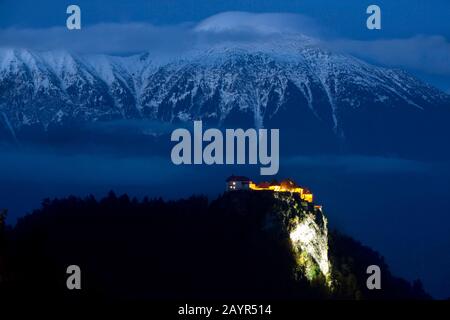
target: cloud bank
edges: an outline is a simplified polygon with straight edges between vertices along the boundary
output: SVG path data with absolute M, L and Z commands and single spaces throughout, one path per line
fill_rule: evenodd
M 94 53 L 117 54 L 125 54 L 137 52 L 149 51 L 153 49 L 157 49 L 163 53 L 165 51 L 176 51 L 185 46 L 191 41 L 192 35 L 191 28 L 187 25 L 165 26 L 155 26 L 150 24 L 140 23 L 131 23 L 129 24 L 98 24 L 91 26 L 84 27 L 80 30 L 69 31 L 64 27 L 58 27 L 43 29 L 20 29 L 12 28 L 0 30 L 0 43 L 4 46 L 42 51 L 55 50 L 66 50 L 78 53 Z
M 332 40 L 328 45 L 332 48 L 338 49 L 350 54 L 362 57 L 387 66 L 396 67 L 401 67 L 438 75 L 450 75 L 450 42 L 441 36 L 426 36 L 420 35 L 415 37 L 403 39 L 393 39 L 366 41 L 360 41 L 345 39 Z
M 432 173 L 432 169 L 438 165 L 433 166 L 430 164 L 418 161 L 398 158 L 391 158 L 376 156 L 361 156 L 355 155 L 353 156 L 303 156 L 291 157 L 282 162 L 287 165 L 297 165 L 316 168 L 331 168 L 338 169 L 342 172 L 353 173 L 377 174 L 398 173 Z
M 226 41 L 256 41 L 287 33 L 301 33 L 311 35 L 315 35 L 320 28 L 308 17 L 296 14 L 288 14 L 274 13 L 258 14 L 243 12 L 225 12 L 210 17 L 197 24 L 193 23 L 187 23 L 175 25 L 157 26 L 146 23 L 128 23 L 124 24 L 110 23 L 98 24 L 84 27 L 80 30 L 68 30 L 64 27 L 57 27 L 42 29 L 20 29 L 14 28 L 0 29 L 0 44 L 4 47 L 22 48 L 41 51 L 56 50 L 65 50 L 82 53 L 126 54 L 147 51 L 155 51 L 163 54 L 172 53 L 179 54 L 184 50 L 197 45 L 206 45 Z

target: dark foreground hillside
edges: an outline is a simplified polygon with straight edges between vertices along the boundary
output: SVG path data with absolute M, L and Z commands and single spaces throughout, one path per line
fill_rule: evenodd
M 377 253 L 353 240 L 334 231 L 329 233 L 329 257 L 332 268 L 333 290 L 319 277 L 311 281 L 295 272 L 296 264 L 289 235 L 283 225 L 283 212 L 287 208 L 269 192 L 235 192 L 225 194 L 212 202 L 203 197 L 194 197 L 184 200 L 166 202 L 160 199 L 138 201 L 125 195 L 118 197 L 112 193 L 100 201 L 91 196 L 84 199 L 73 197 L 60 200 L 45 200 L 41 208 L 20 220 L 14 228 L 3 228 L 0 247 L 0 292 L 3 299 L 73 299 L 85 301 L 96 299 L 164 299 L 394 299 L 429 299 L 418 281 L 411 284 L 390 274 L 388 267 Z M 74 264 L 82 269 L 82 289 L 77 291 L 66 290 L 66 267 Z M 382 290 L 366 290 L 366 267 L 373 264 L 380 266 L 382 273 Z M 274 222 L 274 212 L 281 218 Z

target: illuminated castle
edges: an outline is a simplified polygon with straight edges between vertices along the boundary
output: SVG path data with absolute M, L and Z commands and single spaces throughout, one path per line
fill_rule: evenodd
M 231 175 L 226 181 L 226 190 L 229 191 L 245 190 L 264 191 L 262 190 L 277 192 L 285 192 L 298 193 L 301 199 L 311 203 L 313 202 L 313 194 L 306 188 L 298 186 L 295 182 L 289 179 L 282 180 L 281 182 L 274 181 L 270 182 L 266 182 L 256 183 L 252 181 L 248 178 L 243 176 L 237 176 Z

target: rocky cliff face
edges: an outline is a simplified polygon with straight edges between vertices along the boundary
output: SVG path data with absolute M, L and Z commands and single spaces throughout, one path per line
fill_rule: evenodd
M 331 286 L 332 267 L 329 258 L 328 233 L 327 220 L 320 208 L 315 207 L 313 203 L 302 200 L 298 194 L 287 192 L 257 191 L 244 191 L 242 192 L 229 192 L 222 201 L 233 206 L 227 208 L 230 212 L 244 210 L 242 214 L 253 216 L 252 211 L 260 209 L 264 210 L 255 212 L 255 220 L 261 220 L 261 228 L 275 235 L 280 239 L 288 239 L 290 243 L 290 253 L 295 263 L 294 270 L 291 270 L 294 278 L 300 280 L 318 281 Z M 236 208 L 235 205 L 242 205 L 242 208 Z
M 324 278 L 329 285 L 331 282 L 331 266 L 328 255 L 328 235 L 327 220 L 321 209 L 314 207 L 314 205 L 300 199 L 297 194 L 275 192 L 271 195 L 275 198 L 273 214 L 283 221 L 279 226 L 288 233 L 292 246 L 292 253 L 295 259 L 297 266 L 295 272 L 295 277 L 303 277 L 311 281 L 320 278 Z

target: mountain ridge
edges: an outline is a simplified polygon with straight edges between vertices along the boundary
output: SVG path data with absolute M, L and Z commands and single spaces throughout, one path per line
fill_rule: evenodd
M 195 48 L 180 57 L 168 57 L 158 60 L 148 52 L 124 57 L 103 55 L 77 55 L 62 51 L 39 53 L 23 49 L 1 49 L 0 54 L 0 106 L 5 132 L 18 131 L 25 127 L 41 127 L 44 131 L 51 125 L 72 122 L 88 123 L 118 119 L 148 119 L 171 123 L 183 123 L 200 119 L 213 126 L 226 127 L 283 127 L 288 134 L 315 136 L 319 145 L 332 145 L 346 139 L 352 147 L 360 148 L 359 135 L 369 138 L 367 130 L 382 119 L 387 122 L 387 135 L 396 135 L 395 125 L 401 121 L 411 124 L 407 131 L 416 129 L 429 130 L 437 119 L 450 118 L 450 96 L 445 93 L 418 80 L 405 71 L 375 66 L 348 55 L 333 52 L 323 49 L 311 39 L 304 37 L 287 37 L 268 43 L 262 42 L 249 44 L 223 43 L 208 47 Z M 371 134 L 378 140 L 386 139 L 381 129 L 377 128 Z

